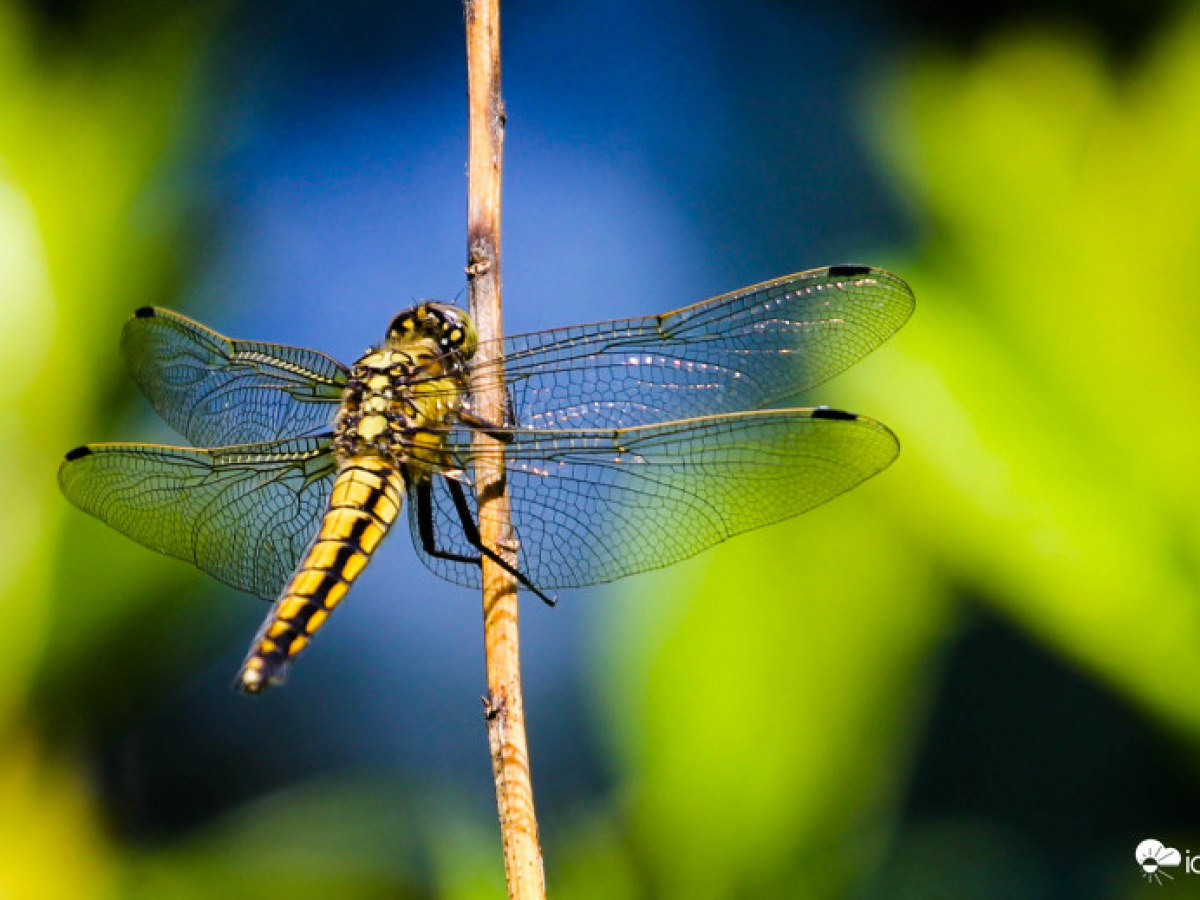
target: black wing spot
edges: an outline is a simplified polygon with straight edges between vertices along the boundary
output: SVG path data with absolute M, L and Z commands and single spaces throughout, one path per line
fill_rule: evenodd
M 87 446 L 83 446 L 72 449 L 65 455 L 65 461 L 70 462 L 92 454 L 92 450 Z
M 133 316 L 137 318 L 150 318 L 156 316 L 157 312 L 155 308 L 151 306 L 143 306 L 134 311 Z
M 872 268 L 868 266 L 848 264 L 846 265 L 836 265 L 828 268 L 828 274 L 832 277 L 855 277 L 872 273 Z
M 857 414 L 851 412 L 830 407 L 817 407 L 812 412 L 812 418 L 852 421 L 859 418 Z

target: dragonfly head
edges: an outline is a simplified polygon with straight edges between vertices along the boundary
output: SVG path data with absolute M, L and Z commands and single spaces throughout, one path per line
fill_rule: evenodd
M 441 352 L 456 352 L 466 359 L 472 357 L 477 347 L 477 334 L 473 323 L 467 313 L 459 308 L 449 304 L 426 302 L 405 311 L 396 316 L 388 330 L 387 343 L 400 350 L 415 343 L 434 342 Z

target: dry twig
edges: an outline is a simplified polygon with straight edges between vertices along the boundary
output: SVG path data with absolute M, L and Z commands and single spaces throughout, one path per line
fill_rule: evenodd
M 485 706 L 507 878 L 510 898 L 544 898 L 544 876 L 532 790 L 520 678 L 517 582 L 509 572 L 486 557 L 483 561 L 483 598 L 488 689 Z M 469 121 L 468 248 L 468 305 L 480 337 L 481 355 L 495 352 L 501 329 L 500 256 L 500 195 L 504 113 L 500 89 L 499 0 L 464 0 L 467 46 Z M 502 444 L 490 436 L 476 433 L 476 446 L 483 458 L 475 467 L 481 537 L 485 545 L 501 553 L 509 553 L 512 544 L 509 505 L 505 484 Z M 505 417 L 503 381 L 489 378 L 488 385 L 472 386 L 475 416 L 497 423 Z

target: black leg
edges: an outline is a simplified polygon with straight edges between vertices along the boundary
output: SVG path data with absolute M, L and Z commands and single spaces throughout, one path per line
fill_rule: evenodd
M 432 486 L 430 480 L 418 481 L 414 487 L 418 528 L 422 549 L 431 557 L 481 566 L 481 556 L 466 556 L 443 551 L 437 548 L 432 505 Z
M 462 423 L 475 430 L 483 432 L 503 443 L 511 443 L 513 439 L 513 434 L 510 428 L 494 424 L 478 417 L 466 410 L 461 410 L 459 414 L 459 419 Z
M 456 508 L 464 535 L 470 544 L 480 550 L 481 553 L 498 564 L 517 579 L 520 584 L 535 594 L 550 606 L 555 605 L 555 599 L 547 595 L 539 589 L 520 571 L 483 544 L 478 528 L 471 511 L 462 485 L 456 479 L 444 479 Z

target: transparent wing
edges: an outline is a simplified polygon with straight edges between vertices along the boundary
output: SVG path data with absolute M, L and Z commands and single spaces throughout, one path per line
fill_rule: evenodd
M 283 345 L 231 340 L 173 311 L 144 306 L 129 319 L 122 334 L 122 346 L 130 373 L 163 419 L 195 446 L 222 446 L 264 442 L 301 435 L 330 427 L 348 371 L 329 357 L 314 351 Z
M 136 444 L 96 444 L 72 450 L 59 468 L 59 483 L 70 502 L 145 546 L 190 562 L 226 583 L 274 601 L 317 530 L 330 493 L 335 468 L 326 436 L 271 443 L 200 450 Z
M 505 451 L 514 527 L 519 544 L 518 568 L 540 589 L 549 590 L 592 584 L 667 565 L 696 554 L 732 536 L 797 515 L 844 492 L 887 467 L 899 452 L 895 436 L 879 422 L 837 410 L 823 408 L 764 411 L 705 417 L 621 430 L 518 431 Z M 435 529 L 440 549 L 469 557 L 478 554 L 465 540 L 452 500 L 441 478 L 434 477 Z M 414 504 L 409 507 L 415 543 L 427 566 L 446 579 L 470 586 L 479 585 L 479 567 L 430 557 L 421 546 Z M 455 433 L 459 458 L 469 467 L 468 435 Z
M 915 305 L 912 292 L 902 280 L 884 270 L 862 266 L 833 266 L 780 278 L 662 315 L 577 326 L 508 338 L 503 345 L 503 359 L 495 365 L 476 365 L 477 383 L 484 383 L 502 368 L 516 426 L 530 429 L 619 428 L 780 405 L 838 373 L 871 352 L 905 323 Z

